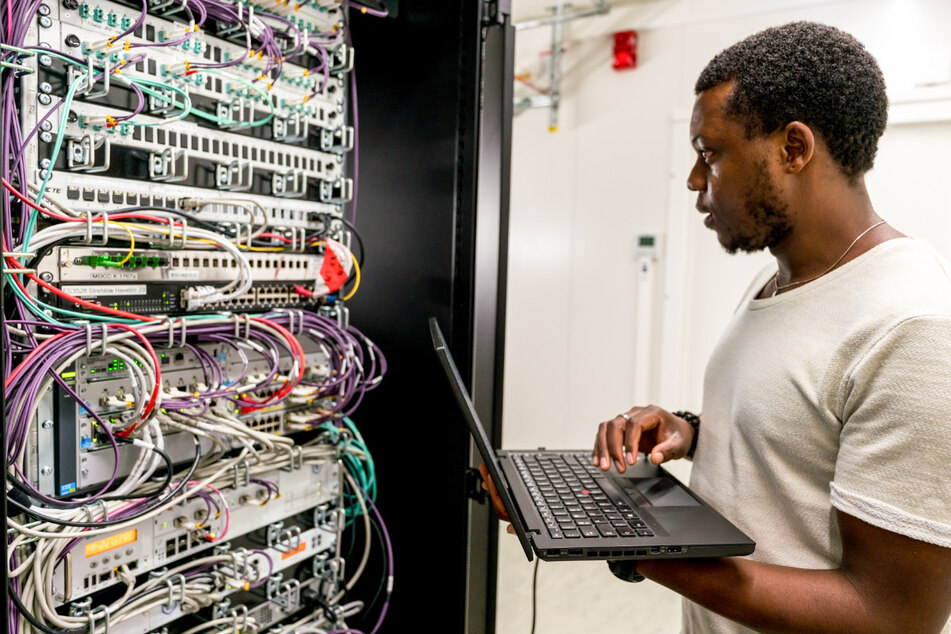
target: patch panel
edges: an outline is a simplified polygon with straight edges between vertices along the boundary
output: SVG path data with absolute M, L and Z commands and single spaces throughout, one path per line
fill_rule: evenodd
M 47 189 L 48 195 L 61 199 L 79 211 L 110 212 L 117 209 L 139 206 L 183 210 L 204 221 L 227 225 L 266 224 L 276 231 L 283 232 L 303 229 L 309 234 L 327 235 L 349 245 L 348 238 L 339 219 L 341 213 L 339 204 L 331 204 L 288 198 L 278 199 L 245 193 L 222 196 L 220 192 L 207 192 L 208 196 L 203 197 L 193 188 L 166 183 L 154 183 L 87 175 L 80 173 L 59 173 Z
M 268 196 L 301 197 L 326 203 L 346 202 L 352 195 L 352 185 L 340 175 L 342 162 L 339 155 L 317 152 L 234 135 L 219 139 L 211 137 L 196 124 L 177 122 L 158 128 L 130 126 L 125 131 L 116 126 L 102 133 L 82 129 L 79 120 L 65 123 L 65 152 L 60 152 L 52 166 L 53 170 L 86 171 L 97 170 L 107 176 L 177 182 L 205 189 L 244 192 Z M 115 110 L 92 104 L 74 104 L 74 110 L 82 116 L 104 117 L 116 114 Z M 53 148 L 48 144 L 41 147 L 41 157 L 50 158 L 45 154 Z M 142 116 L 141 121 L 158 123 L 158 119 Z M 336 187 L 341 193 L 331 195 L 329 187 Z M 110 150 L 107 162 L 104 149 L 107 142 Z
M 48 255 L 38 262 L 37 270 L 42 279 L 69 294 L 105 306 L 145 314 L 173 315 L 188 312 L 186 291 L 197 284 L 218 285 L 234 280 L 241 268 L 241 262 L 219 251 L 137 250 L 132 258 L 128 249 L 85 247 L 53 247 Z M 276 305 L 301 306 L 323 302 L 330 289 L 320 290 L 314 287 L 328 258 L 328 254 L 252 253 L 244 255 L 251 271 L 252 285 L 250 291 L 234 300 L 208 303 L 203 309 L 207 311 L 264 309 Z M 55 306 L 68 307 L 71 301 L 60 296 L 49 297 L 49 291 L 40 287 L 37 294 L 51 300 Z

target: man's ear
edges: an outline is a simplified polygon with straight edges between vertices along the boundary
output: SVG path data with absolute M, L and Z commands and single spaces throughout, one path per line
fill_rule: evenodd
M 783 159 L 786 172 L 791 174 L 801 172 L 812 159 L 816 146 L 816 139 L 810 127 L 800 121 L 793 121 L 786 125 L 781 132 Z

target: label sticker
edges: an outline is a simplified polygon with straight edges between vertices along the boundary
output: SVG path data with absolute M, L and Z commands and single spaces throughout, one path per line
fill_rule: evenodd
M 200 269 L 189 268 L 191 269 L 173 269 L 168 271 L 168 279 L 172 281 L 196 281 L 200 279 Z
M 123 296 L 135 296 L 147 294 L 147 286 L 143 284 L 137 285 L 63 285 L 62 290 L 67 293 L 79 297 Z

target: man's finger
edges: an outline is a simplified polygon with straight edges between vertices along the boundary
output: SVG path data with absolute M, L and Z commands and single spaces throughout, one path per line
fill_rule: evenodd
M 607 424 L 606 437 L 609 457 L 615 462 L 618 471 L 623 474 L 626 469 L 626 460 L 624 456 L 624 428 L 628 420 L 619 416 Z
M 636 462 L 637 455 L 641 433 L 641 425 L 636 423 L 626 425 L 624 436 L 624 444 L 625 456 L 627 464 L 632 465 Z
M 479 467 L 479 471 L 483 481 L 483 485 L 487 487 L 495 511 L 499 518 L 505 521 L 510 520 L 498 494 L 498 492 L 492 479 L 488 473 L 487 467 L 482 463 Z
M 652 463 L 657 465 L 670 460 L 681 458 L 686 455 L 687 450 L 684 446 L 684 440 L 679 432 L 675 432 L 667 439 L 663 442 L 658 444 L 651 450 L 650 457 Z
M 607 432 L 608 422 L 602 422 L 599 426 L 597 434 L 593 458 L 593 465 L 604 470 L 609 469 L 610 465 L 607 450 L 606 436 Z

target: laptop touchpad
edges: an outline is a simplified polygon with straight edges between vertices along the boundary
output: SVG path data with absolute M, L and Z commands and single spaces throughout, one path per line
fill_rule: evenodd
M 657 477 L 654 478 L 638 478 L 634 479 L 624 478 L 618 479 L 627 493 L 636 498 L 646 499 L 651 506 L 700 506 L 695 499 L 673 480 L 669 478 Z

